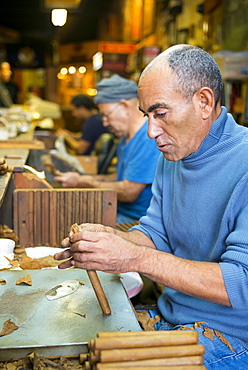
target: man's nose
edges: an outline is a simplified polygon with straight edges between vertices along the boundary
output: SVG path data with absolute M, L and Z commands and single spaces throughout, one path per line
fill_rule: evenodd
M 161 127 L 160 127 L 156 124 L 155 123 L 153 118 L 149 118 L 148 121 L 148 131 L 147 133 L 149 138 L 154 139 L 163 133 L 163 131 Z

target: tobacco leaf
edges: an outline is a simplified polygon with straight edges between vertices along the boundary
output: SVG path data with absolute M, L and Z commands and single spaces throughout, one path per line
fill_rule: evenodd
M 229 341 L 224 337 L 222 333 L 216 330 L 214 330 L 215 335 L 233 352 L 235 352 Z
M 214 331 L 212 329 L 205 327 L 203 328 L 204 332 L 203 330 L 203 335 L 212 340 L 213 342 L 214 338 Z
M 202 324 L 208 324 L 205 322 L 195 322 L 194 324 L 194 328 L 199 327 L 203 327 Z
M 39 362 L 40 360 L 39 356 L 35 350 L 33 353 L 32 351 L 32 353 L 28 355 L 28 357 L 30 360 L 33 366 L 33 370 L 38 370 L 39 366 Z
M 18 329 L 20 327 L 15 324 L 15 323 L 10 320 L 12 319 L 9 319 L 5 321 L 3 327 L 2 331 L 0 332 L 0 336 L 2 336 L 10 334 L 14 331 Z
M 6 370 L 16 370 L 17 368 L 15 364 L 13 363 L 8 363 L 4 366 L 6 366 Z
M 20 278 L 16 281 L 16 285 L 19 285 L 23 283 L 31 286 L 32 284 L 32 280 L 30 274 L 28 274 L 25 276 Z
M 142 327 L 145 331 L 155 331 L 154 326 L 157 322 L 161 320 L 161 317 L 158 315 L 156 315 L 154 319 L 149 317 L 145 311 L 136 311 L 138 318 L 138 320 Z
M 27 256 L 26 255 L 20 263 L 20 266 L 23 270 L 28 269 L 41 269 L 47 267 L 55 267 L 61 263 L 61 261 L 57 261 L 51 256 L 42 257 L 42 258 L 33 259 Z
M 194 326 L 191 326 L 191 327 L 183 325 L 184 326 L 180 326 L 180 329 L 183 330 L 195 330 Z
M 19 239 L 18 238 L 15 233 L 14 230 L 10 229 L 7 225 L 0 224 L 0 237 L 2 238 L 6 238 L 11 239 L 15 241 L 17 243 Z
M 59 265 L 59 264 L 64 261 L 57 261 L 51 256 L 50 255 L 43 257 L 35 259 L 31 258 L 26 255 L 24 255 L 21 260 L 15 260 L 17 259 L 12 260 L 6 257 L 9 262 L 12 266 L 9 268 L 5 268 L 1 270 L 9 270 L 14 268 L 19 267 L 24 270 L 36 269 L 40 269 L 48 267 L 55 267 Z
M 11 269 L 19 267 L 19 261 L 15 260 L 12 260 L 5 256 L 5 257 L 11 265 L 12 266 L 8 268 L 4 268 L 0 270 L 2 271 L 7 270 L 11 270 Z

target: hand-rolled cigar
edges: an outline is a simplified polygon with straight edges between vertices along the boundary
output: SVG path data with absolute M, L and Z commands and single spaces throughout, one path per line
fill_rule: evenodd
M 103 315 L 107 315 L 111 314 L 111 310 L 106 296 L 103 290 L 101 283 L 97 274 L 96 271 L 92 270 L 87 270 L 87 273 L 92 285 L 96 295 L 99 303 L 101 307 Z
M 205 366 L 197 365 L 182 366 L 178 365 L 180 366 L 166 366 L 166 370 L 206 370 L 206 368 Z M 124 369 L 129 370 L 160 370 L 164 367 L 160 366 L 149 366 L 145 367 L 141 366 L 136 366 L 132 365 L 134 366 L 128 366 L 121 368 L 124 370 Z M 97 364 L 96 366 L 96 370 L 100 370 L 107 369 L 102 367 L 102 364 Z M 119 368 L 117 367 L 111 367 L 111 370 L 119 370 Z
M 86 270 L 91 283 L 94 290 L 99 303 L 102 310 L 103 315 L 107 315 L 111 314 L 111 310 L 106 296 L 104 291 L 103 290 L 101 283 L 97 274 L 95 270 Z M 71 226 L 69 235 L 72 233 L 80 232 L 82 230 L 79 225 L 76 223 Z
M 87 360 L 84 365 L 84 370 L 92 370 L 92 368 L 89 362 Z
M 167 336 L 171 336 L 172 333 L 178 333 L 177 336 L 184 335 L 180 333 L 185 333 L 186 331 L 178 330 L 170 330 L 162 331 L 164 330 L 158 331 L 144 331 L 140 330 L 142 331 L 138 331 L 118 332 L 98 332 L 97 334 L 97 338 L 102 338 L 109 337 L 107 338 L 120 337 L 125 337 L 144 336 L 155 336 L 153 335 L 166 337 Z M 187 331 L 188 335 L 190 333 L 194 333 L 189 335 L 191 335 L 198 338 L 198 333 L 195 331 Z
M 173 331 L 167 332 L 165 331 L 161 333 L 165 335 L 157 335 L 157 332 L 152 332 L 154 335 L 144 336 L 142 332 L 138 335 L 125 337 L 116 337 L 96 338 L 94 341 L 94 349 L 104 350 L 105 349 L 110 349 L 119 348 L 117 349 L 126 348 L 135 348 L 152 347 L 156 347 L 170 345 L 174 345 L 193 344 L 197 343 L 198 337 L 198 333 L 195 331 Z
M 99 363 L 95 365 L 98 370 L 98 366 L 101 365 L 100 368 L 102 370 L 106 370 L 110 369 L 112 370 L 113 367 L 118 368 L 124 368 L 128 366 L 138 366 L 142 367 L 142 366 L 146 368 L 148 366 L 166 366 L 167 370 L 167 366 L 192 365 L 202 365 L 204 360 L 203 356 L 198 355 L 200 356 L 192 356 L 176 357 L 164 358 L 152 359 L 132 361 L 119 362 L 107 363 Z
M 88 345 L 88 349 L 89 351 L 94 350 L 94 341 L 95 343 L 94 339 L 90 339 L 92 340 L 89 340 Z
M 167 346 L 160 347 L 153 347 L 125 349 L 118 349 L 104 350 L 100 351 L 100 358 L 99 362 L 105 363 L 108 362 L 133 361 L 145 359 L 159 358 L 170 357 L 191 356 L 196 355 L 202 355 L 205 353 L 205 349 L 203 345 L 197 344 L 192 345 Z
M 86 364 L 84 363 L 88 360 L 88 356 L 89 357 L 87 353 L 82 353 L 84 354 L 80 354 L 79 357 L 79 364 Z
M 90 352 L 89 357 L 89 362 L 92 366 L 95 362 L 96 363 L 101 361 L 100 355 L 100 351 L 96 351 L 94 352 Z

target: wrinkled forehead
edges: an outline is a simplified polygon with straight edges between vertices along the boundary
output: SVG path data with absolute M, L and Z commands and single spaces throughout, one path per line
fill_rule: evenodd
M 173 77 L 173 72 L 169 66 L 168 63 L 159 65 L 157 64 L 145 70 L 144 71 L 141 75 L 138 84 L 138 96 L 139 96 L 145 92 L 146 94 L 148 90 L 165 89 L 163 88 L 169 89 L 167 88 L 173 87 L 173 85 L 175 81 Z

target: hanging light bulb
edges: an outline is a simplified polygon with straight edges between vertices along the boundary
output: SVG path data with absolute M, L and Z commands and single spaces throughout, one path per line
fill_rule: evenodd
M 54 26 L 62 26 L 66 23 L 67 17 L 67 10 L 65 9 L 53 9 L 51 13 L 51 19 Z

